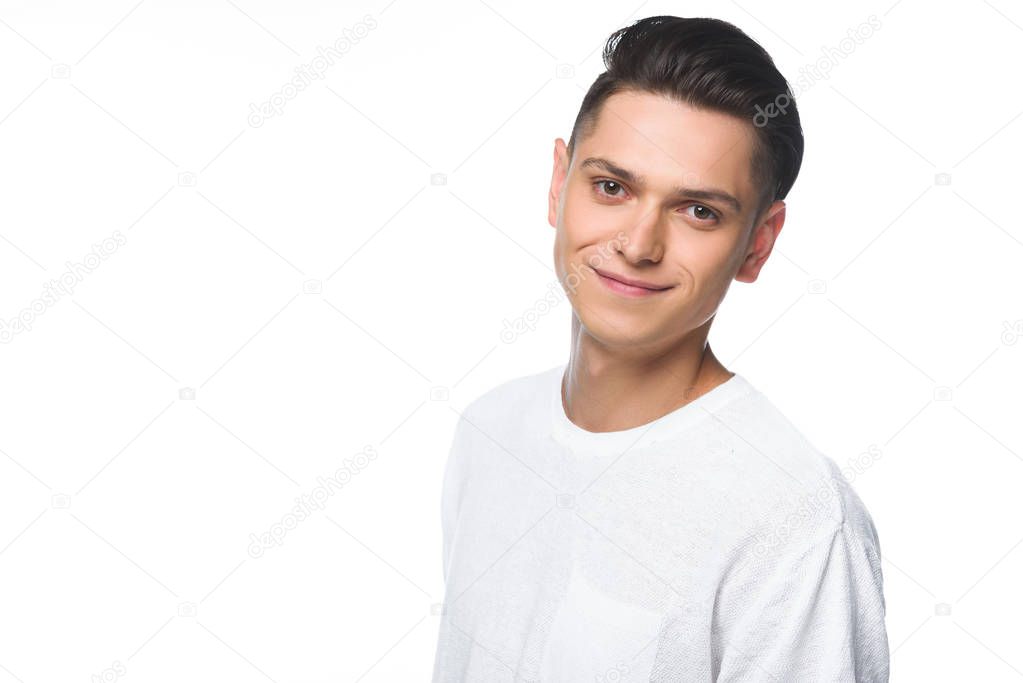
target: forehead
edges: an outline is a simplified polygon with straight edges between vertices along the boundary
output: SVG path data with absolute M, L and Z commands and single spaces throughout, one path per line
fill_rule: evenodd
M 645 177 L 651 184 L 672 186 L 684 181 L 687 186 L 714 186 L 741 198 L 751 197 L 753 193 L 750 171 L 754 138 L 750 123 L 724 113 L 696 109 L 661 95 L 628 91 L 614 94 L 605 101 L 591 133 L 581 142 L 577 160 L 593 155 L 611 158 L 619 165 Z

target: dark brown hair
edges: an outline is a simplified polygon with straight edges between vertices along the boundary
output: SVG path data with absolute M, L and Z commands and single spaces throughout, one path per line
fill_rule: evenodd
M 711 18 L 684 18 L 672 16 L 655 16 L 642 19 L 611 34 L 602 51 L 606 70 L 592 84 L 582 102 L 568 144 L 570 160 L 578 140 L 591 134 L 604 101 L 615 93 L 629 91 L 664 95 L 698 109 L 717 111 L 748 121 L 754 133 L 751 177 L 760 190 L 757 215 L 775 199 L 783 199 L 792 187 L 798 174 L 803 154 L 803 136 L 796 104 L 787 82 L 764 49 L 737 27 L 725 21 Z

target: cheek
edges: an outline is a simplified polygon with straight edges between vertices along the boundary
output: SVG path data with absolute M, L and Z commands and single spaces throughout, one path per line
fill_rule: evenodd
M 563 214 L 564 218 L 563 226 L 570 244 L 583 245 L 591 243 L 605 235 L 614 225 L 614 212 L 608 211 L 607 207 L 603 207 L 589 200 L 577 189 L 571 194 L 567 196 Z
M 731 241 L 723 234 L 710 234 L 691 232 L 686 233 L 684 229 L 676 234 L 669 253 L 676 270 L 685 274 L 684 278 L 688 289 L 702 292 L 715 290 L 730 281 L 729 270 L 732 266 L 733 252 Z

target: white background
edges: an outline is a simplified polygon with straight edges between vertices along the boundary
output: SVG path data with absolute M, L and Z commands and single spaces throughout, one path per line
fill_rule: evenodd
M 798 94 L 807 150 L 778 245 L 756 284 L 733 283 L 710 336 L 717 356 L 771 397 L 815 445 L 848 469 L 880 532 L 894 681 L 1014 681 L 1023 677 L 1020 613 L 1023 565 L 1023 433 L 1020 429 L 1022 229 L 1018 206 L 1023 120 L 1023 10 L 1004 0 L 949 3 L 677 3 L 307 2 L 132 0 L 106 3 L 0 2 L 0 383 L 0 681 L 427 681 L 432 667 L 442 587 L 439 502 L 442 470 L 457 414 L 470 400 L 507 379 L 551 367 L 567 358 L 570 308 L 541 302 L 556 284 L 546 212 L 553 140 L 568 135 L 583 94 L 601 70 L 600 49 L 609 32 L 646 15 L 675 14 L 729 19 L 765 46 L 789 80 L 825 61 L 831 72 Z M 319 78 L 254 127 L 249 114 L 346 33 L 357 37 Z M 252 537 L 282 526 L 292 507 L 347 463 L 357 472 L 258 558 L 248 552 Z M 44 304 L 45 283 L 68 273 L 74 289 Z M 500 332 L 519 316 L 533 320 L 535 329 L 507 343 Z M 872 15 L 881 24 L 867 39 L 836 48 Z M 10 326 L 24 314 L 30 330 Z

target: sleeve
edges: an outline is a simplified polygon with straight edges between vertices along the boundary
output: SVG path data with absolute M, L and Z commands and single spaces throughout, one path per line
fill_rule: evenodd
M 462 490 L 465 479 L 466 444 L 469 425 L 465 412 L 457 422 L 448 452 L 444 468 L 441 498 L 442 556 L 444 582 L 447 584 L 450 567 L 450 560 Z
M 773 681 L 857 683 L 888 683 L 889 659 L 879 544 L 873 525 L 869 520 L 847 521 L 817 534 L 807 543 L 787 543 L 751 562 L 740 583 L 727 589 L 728 602 L 720 605 L 727 625 L 713 642 L 718 683 Z

